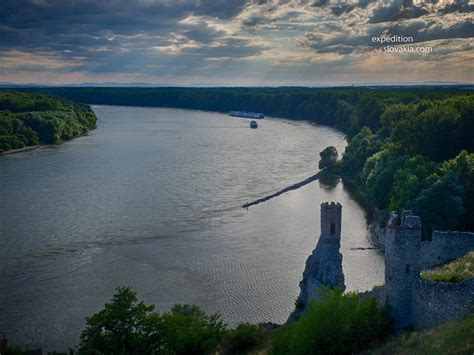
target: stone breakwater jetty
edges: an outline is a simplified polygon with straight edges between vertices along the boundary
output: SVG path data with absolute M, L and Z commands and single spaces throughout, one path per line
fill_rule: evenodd
M 455 283 L 440 282 L 424 280 L 420 275 L 421 271 L 444 264 L 465 255 L 474 249 L 474 233 L 434 231 L 430 240 L 422 241 L 422 223 L 419 216 L 413 215 L 413 211 L 404 211 L 400 218 L 394 211 L 390 214 L 383 239 L 385 248 L 385 284 L 368 292 L 360 293 L 361 298 L 375 297 L 381 305 L 388 305 L 397 330 L 409 327 L 422 328 L 436 325 L 468 315 L 474 310 L 474 278 Z M 342 207 L 339 203 L 321 203 L 321 235 L 315 248 L 307 261 L 300 287 L 300 293 L 296 309 L 288 321 L 296 319 L 305 311 L 310 300 L 320 298 L 322 286 L 345 289 L 342 267 L 342 256 L 340 252 Z
M 243 208 L 247 208 L 251 206 L 256 205 L 260 203 L 265 202 L 280 195 L 290 191 L 298 189 L 312 182 L 324 177 L 337 177 L 330 175 L 326 174 L 322 174 L 322 172 L 318 172 L 317 174 L 313 175 L 302 181 L 291 185 L 270 195 L 264 197 L 256 200 L 252 202 L 248 202 L 242 205 Z

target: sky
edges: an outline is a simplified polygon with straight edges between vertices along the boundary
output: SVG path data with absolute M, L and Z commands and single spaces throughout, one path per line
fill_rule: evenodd
M 0 82 L 52 84 L 93 83 L 147 83 L 161 85 L 335 85 L 374 83 L 474 82 L 474 0 L 260 0 L 0 0 Z M 373 37 L 394 36 L 413 37 L 413 43 L 375 43 Z M 394 52 L 408 45 L 419 52 Z

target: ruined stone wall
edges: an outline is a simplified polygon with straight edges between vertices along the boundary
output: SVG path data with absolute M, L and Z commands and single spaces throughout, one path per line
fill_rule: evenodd
M 418 216 L 413 216 L 410 211 L 405 211 L 399 223 L 398 215 L 391 213 L 387 227 L 385 246 L 385 284 L 382 291 L 372 293 L 382 303 L 387 302 L 390 306 L 390 314 L 394 318 L 396 328 L 402 328 L 408 326 L 423 327 L 438 324 L 458 318 L 473 311 L 474 301 L 474 280 L 470 280 L 460 283 L 446 283 L 429 281 L 421 279 L 420 272 L 425 269 L 442 264 L 463 256 L 474 249 L 474 233 L 448 232 L 434 232 L 431 241 L 421 241 L 421 221 Z
M 474 311 L 474 279 L 470 279 L 457 283 L 453 283 L 437 282 L 425 280 L 420 277 L 417 277 L 414 288 L 412 306 L 412 325 L 416 328 L 420 328 L 433 326 L 465 316 Z
M 420 264 L 420 269 L 425 269 L 442 264 L 463 256 L 468 252 L 474 250 L 474 233 L 450 232 L 443 232 L 435 231 L 432 236 L 432 241 L 424 241 L 421 243 Z

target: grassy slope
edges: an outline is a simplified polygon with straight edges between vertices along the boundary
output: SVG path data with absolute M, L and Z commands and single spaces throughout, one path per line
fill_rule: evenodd
M 447 323 L 431 329 L 413 332 L 395 337 L 381 346 L 366 353 L 370 354 L 419 354 L 434 355 L 438 354 L 442 355 L 451 354 L 474 354 L 474 313 L 463 319 Z
M 428 270 L 423 271 L 421 275 L 424 279 L 436 281 L 447 282 L 459 282 L 464 280 L 468 278 L 474 277 L 474 251 L 466 255 L 451 262 L 435 268 Z

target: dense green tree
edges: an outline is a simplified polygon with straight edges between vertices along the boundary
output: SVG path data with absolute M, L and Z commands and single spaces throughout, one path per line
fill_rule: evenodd
M 324 169 L 333 170 L 336 165 L 336 164 L 338 157 L 338 153 L 335 147 L 333 146 L 328 146 L 322 151 L 320 153 L 319 169 Z
M 125 287 L 118 287 L 116 293 L 111 301 L 105 304 L 104 309 L 93 315 L 86 318 L 86 327 L 81 336 L 80 349 L 81 353 L 92 354 L 136 354 L 159 353 L 164 349 L 163 324 L 159 314 L 154 311 L 154 306 L 150 305 L 145 305 L 142 301 L 138 302 L 137 294 L 129 288 Z
M 416 198 L 421 191 L 429 186 L 433 183 L 432 179 L 436 178 L 431 174 L 435 174 L 436 165 L 435 163 L 427 161 L 421 156 L 417 155 L 406 160 L 402 168 L 396 171 L 391 189 L 389 208 L 391 211 L 396 210 L 400 211 L 404 209 L 410 201 Z
M 221 319 L 219 314 L 208 315 L 195 305 L 184 305 L 178 304 L 173 307 L 170 312 L 163 314 L 163 329 L 167 350 L 174 354 L 211 354 L 216 350 L 226 330 L 226 325 Z
M 235 328 L 228 331 L 225 335 L 222 342 L 222 348 L 225 354 L 244 354 L 258 346 L 264 342 L 265 338 L 265 332 L 262 326 L 248 323 L 241 323 Z
M 361 176 L 363 168 L 366 163 L 367 159 L 379 150 L 382 142 L 372 132 L 369 128 L 363 127 L 358 134 L 351 139 L 343 154 L 342 167 L 344 175 L 351 177 L 358 183 L 362 183 Z
M 439 162 L 455 157 L 461 149 L 466 149 L 470 151 L 474 150 L 474 145 L 472 137 L 474 133 L 474 123 L 471 121 L 474 113 L 474 97 L 461 97 L 454 99 L 449 99 L 432 103 L 421 102 L 418 106 L 418 110 L 413 110 L 412 114 L 406 115 L 394 124 L 391 137 L 394 142 L 399 143 L 409 154 L 419 154 L 434 161 Z
M 408 157 L 407 155 L 401 155 L 399 150 L 395 147 L 386 147 L 386 148 L 374 154 L 367 160 L 362 173 L 362 177 L 365 182 L 365 189 L 369 198 L 381 209 L 385 209 L 387 208 L 393 183 L 395 172 L 403 166 Z
M 433 230 L 455 230 L 459 223 L 464 212 L 464 206 L 463 202 L 464 194 L 464 189 L 462 184 L 457 176 L 453 171 L 449 171 L 446 176 L 443 177 L 428 188 L 423 190 L 412 203 L 411 206 L 415 213 L 420 216 L 423 222 L 423 229 L 424 239 L 429 238 Z
M 465 195 L 464 202 L 464 206 L 465 212 L 461 219 L 460 227 L 463 229 L 472 230 L 474 231 L 474 153 L 469 153 L 463 149 L 454 159 L 444 162 L 441 169 L 447 175 L 451 170 L 458 176 L 464 188 Z

